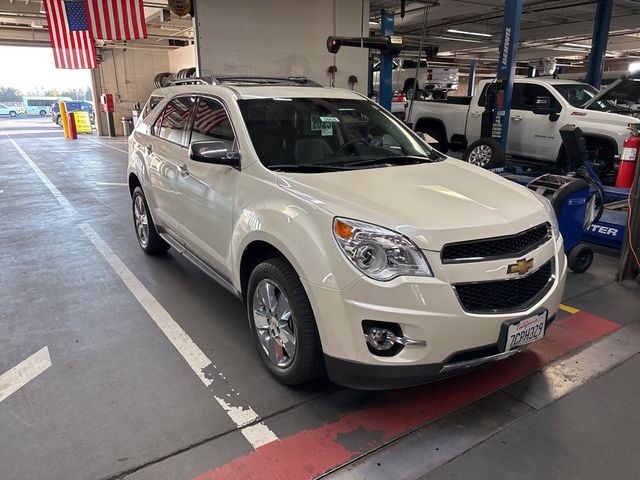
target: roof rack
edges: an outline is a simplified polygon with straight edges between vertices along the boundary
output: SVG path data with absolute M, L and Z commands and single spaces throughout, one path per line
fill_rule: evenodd
M 290 86 L 295 85 L 299 86 L 320 87 L 320 84 L 303 76 L 275 77 L 251 76 L 209 76 L 207 77 L 195 77 L 173 80 L 169 82 L 167 86 L 188 85 L 219 85 L 224 83 L 228 84 L 252 86 L 253 85 Z

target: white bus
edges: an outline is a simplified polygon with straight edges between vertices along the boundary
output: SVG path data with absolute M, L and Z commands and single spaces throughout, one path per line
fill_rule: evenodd
M 26 114 L 46 116 L 50 113 L 50 109 L 52 105 L 60 100 L 67 101 L 73 100 L 69 97 L 42 97 L 28 96 L 23 98 L 25 110 Z

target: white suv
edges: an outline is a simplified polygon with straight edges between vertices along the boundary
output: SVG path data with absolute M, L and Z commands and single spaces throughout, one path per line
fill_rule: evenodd
M 554 319 L 565 287 L 566 261 L 555 217 L 549 203 L 529 190 L 482 169 L 445 156 L 431 149 L 420 137 L 378 105 L 352 91 L 315 87 L 298 78 L 286 80 L 266 79 L 230 79 L 166 87 L 155 91 L 129 141 L 128 177 L 139 246 L 149 255 L 174 248 L 244 301 L 256 347 L 268 370 L 284 384 L 300 384 L 327 372 L 335 383 L 366 389 L 397 387 L 422 383 L 512 355 L 544 335 L 546 326 Z

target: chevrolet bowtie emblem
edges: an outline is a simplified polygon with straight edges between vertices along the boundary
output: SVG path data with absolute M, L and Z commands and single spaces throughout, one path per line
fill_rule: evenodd
M 523 275 L 533 268 L 533 259 L 521 259 L 516 261 L 518 263 L 508 265 L 508 269 L 507 274 L 517 273 Z

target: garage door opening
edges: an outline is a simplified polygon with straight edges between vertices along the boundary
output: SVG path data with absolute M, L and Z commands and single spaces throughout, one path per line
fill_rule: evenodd
M 67 104 L 68 111 L 87 111 L 92 120 L 94 116 L 95 106 L 90 70 L 72 70 L 55 68 L 53 55 L 50 48 L 19 46 L 0 46 L 0 56 L 4 67 L 0 71 L 0 115 L 4 119 L 5 129 L 9 128 L 13 137 L 21 132 L 48 131 L 52 133 L 61 131 L 61 120 L 58 101 L 63 99 Z

